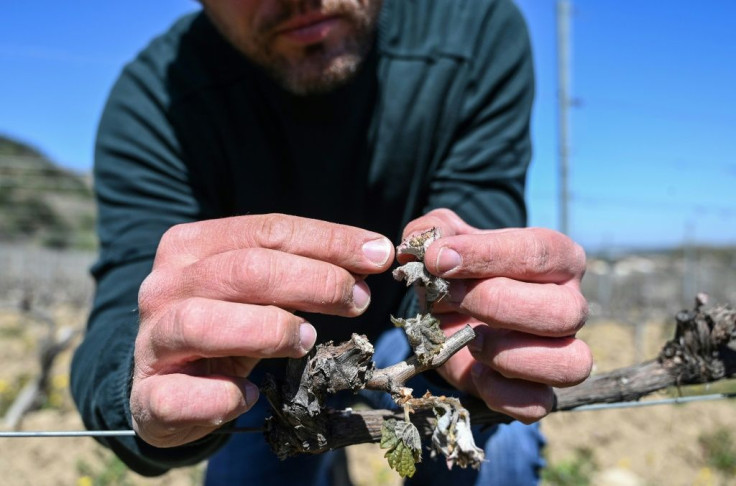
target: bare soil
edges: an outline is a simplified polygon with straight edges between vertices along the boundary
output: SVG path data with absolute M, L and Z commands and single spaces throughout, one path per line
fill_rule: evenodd
M 719 430 L 736 431 L 736 405 L 729 400 L 682 405 L 672 405 L 616 410 L 553 414 L 542 421 L 542 428 L 549 441 L 545 454 L 551 468 L 562 467 L 580 458 L 580 449 L 590 449 L 594 470 L 589 484 L 604 485 L 718 485 L 736 482 L 709 465 L 707 455 L 699 443 L 700 436 Z M 200 484 L 204 465 L 178 470 L 158 478 L 143 478 L 129 471 L 108 451 L 89 438 L 0 439 L 0 470 L 4 471 L 0 484 L 17 485 L 167 485 L 186 486 Z M 38 371 L 37 344 L 46 331 L 43 325 L 23 318 L 15 311 L 0 312 L 0 410 L 2 414 L 24 383 Z M 68 392 L 68 374 L 71 351 L 65 351 L 57 360 L 51 376 L 51 394 L 42 408 L 26 415 L 20 430 L 78 430 L 83 428 Z M 596 373 L 635 363 L 636 354 L 633 328 L 612 322 L 590 324 L 581 334 L 591 346 L 596 362 Z M 401 480 L 387 467 L 382 451 L 374 444 L 348 447 L 351 474 L 357 485 L 399 485 Z M 643 357 L 652 358 L 669 335 L 668 325 L 650 322 L 643 331 L 639 349 Z M 55 311 L 56 321 L 79 327 L 84 320 L 84 311 L 60 308 Z

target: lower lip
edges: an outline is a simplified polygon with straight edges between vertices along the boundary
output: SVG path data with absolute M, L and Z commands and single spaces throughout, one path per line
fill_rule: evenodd
M 337 25 L 339 18 L 326 18 L 326 19 L 302 27 L 281 31 L 279 35 L 296 44 L 307 45 L 321 42 L 328 37 L 330 33 Z

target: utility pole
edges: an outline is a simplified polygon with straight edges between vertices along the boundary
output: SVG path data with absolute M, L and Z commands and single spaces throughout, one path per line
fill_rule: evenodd
M 569 235 L 569 192 L 568 183 L 569 161 L 569 108 L 571 104 L 570 99 L 570 77 L 569 73 L 570 55 L 570 24 L 571 2 L 567 0 L 557 0 L 557 60 L 558 82 L 558 109 L 559 187 L 558 201 L 559 207 L 559 230 L 563 233 Z

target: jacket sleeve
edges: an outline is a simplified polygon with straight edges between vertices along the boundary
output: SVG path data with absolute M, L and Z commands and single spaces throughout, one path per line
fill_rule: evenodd
M 471 225 L 482 228 L 520 227 L 526 224 L 524 193 L 526 173 L 531 156 L 530 129 L 530 116 L 534 93 L 533 61 L 526 25 L 519 11 L 509 0 L 496 1 L 486 14 L 471 64 L 454 139 L 446 157 L 435 171 L 430 181 L 428 202 L 425 211 L 443 207 L 452 209 Z
M 160 237 L 172 225 L 201 218 L 201 210 L 171 122 L 168 118 L 168 110 L 162 83 L 144 61 L 138 60 L 125 69 L 112 91 L 100 122 L 95 151 L 95 188 L 98 206 L 98 232 L 100 240 L 100 256 L 92 270 L 97 286 L 92 310 L 83 342 L 75 352 L 71 373 L 72 392 L 86 427 L 93 430 L 111 430 L 132 429 L 129 403 L 134 345 L 138 328 L 137 293 L 142 281 L 150 271 Z M 99 439 L 114 451 L 134 471 L 147 476 L 162 474 L 171 467 L 193 464 L 207 457 L 227 439 L 224 435 L 209 437 L 181 447 L 163 449 L 152 447 L 135 436 Z

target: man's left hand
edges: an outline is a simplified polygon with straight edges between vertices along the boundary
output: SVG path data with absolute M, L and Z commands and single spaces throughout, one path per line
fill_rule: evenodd
M 583 249 L 563 234 L 543 228 L 479 230 L 468 225 L 452 211 L 441 208 L 413 221 L 404 229 L 404 237 L 436 227 L 441 235 L 426 251 L 425 264 L 429 272 L 450 281 L 450 294 L 434 305 L 433 314 L 440 319 L 445 333 L 451 335 L 467 323 L 474 327 L 478 337 L 437 370 L 451 385 L 482 398 L 490 408 L 527 423 L 542 419 L 554 406 L 553 388 L 577 385 L 589 376 L 592 366 L 592 355 L 587 345 L 575 336 L 587 318 L 587 303 L 580 290 L 580 284 L 585 268 L 585 255 Z

